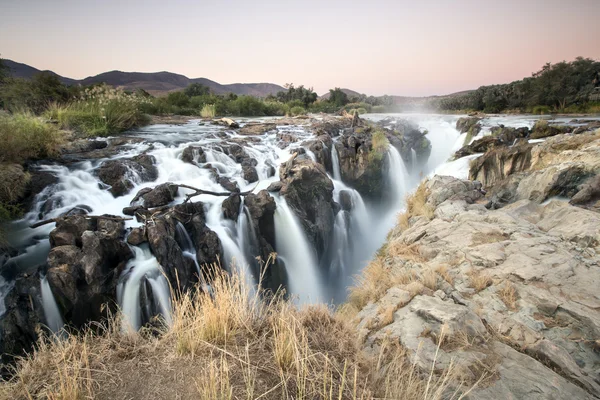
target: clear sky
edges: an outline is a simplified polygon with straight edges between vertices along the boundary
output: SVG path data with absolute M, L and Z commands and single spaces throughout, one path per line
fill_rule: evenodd
M 600 0 L 438 0 L 286 1 L 218 0 L 208 1 L 162 0 L 0 0 L 0 54 L 4 57 L 73 78 L 82 78 L 110 70 L 154 72 L 164 70 L 183 74 L 191 78 L 205 77 L 221 83 L 252 82 L 294 83 L 313 87 L 320 94 L 335 86 L 349 88 L 368 94 L 424 95 L 445 94 L 493 83 L 505 83 L 530 75 L 545 63 L 573 59 L 578 55 L 600 59 Z

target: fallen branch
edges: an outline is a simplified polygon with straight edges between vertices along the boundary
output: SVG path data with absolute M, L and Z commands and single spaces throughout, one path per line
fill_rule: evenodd
M 101 219 L 115 221 L 124 221 L 133 220 L 133 218 L 120 217 L 104 216 L 98 216 L 82 215 L 84 218 L 89 219 Z M 66 217 L 56 217 L 58 218 L 54 218 L 38 222 L 34 224 L 30 225 L 30 228 L 34 229 L 38 227 L 52 223 L 54 223 L 61 219 Z
M 259 183 L 257 183 L 252 189 L 244 192 L 215 192 L 201 189 L 187 185 L 183 184 L 172 184 L 179 188 L 183 188 L 193 190 L 194 192 L 186 195 L 186 199 L 185 199 L 184 203 L 188 202 L 193 197 L 204 194 L 208 195 L 217 196 L 229 196 L 235 194 L 237 194 L 241 196 L 245 196 L 251 194 L 255 190 Z

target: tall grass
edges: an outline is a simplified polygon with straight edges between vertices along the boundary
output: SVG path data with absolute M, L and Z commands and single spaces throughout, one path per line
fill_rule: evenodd
M 102 85 L 86 89 L 80 98 L 68 104 L 53 103 L 48 108 L 45 115 L 50 119 L 56 121 L 64 129 L 69 129 L 86 136 L 106 136 L 119 133 L 147 124 L 150 120 L 142 111 L 144 105 L 150 101 L 146 98 L 133 94 L 128 94 L 121 90 Z
M 42 119 L 26 112 L 11 114 L 0 114 L 0 163 L 20 163 L 29 159 L 38 159 L 51 156 L 56 153 L 58 145 L 62 143 L 63 139 L 63 134 L 56 126 L 47 123 Z
M 201 117 L 206 118 L 214 118 L 216 115 L 216 109 L 215 105 L 209 104 L 205 104 L 202 108 L 200 112 Z
M 299 308 L 278 295 L 268 296 L 249 290 L 244 279 L 217 272 L 208 291 L 196 290 L 173 299 L 173 323 L 152 334 L 147 331 L 132 334 L 118 328 L 121 316 L 115 316 L 98 335 L 86 331 L 62 341 L 46 337 L 41 339 L 34 353 L 20 360 L 11 380 L 0 383 L 0 399 L 23 399 L 146 398 L 219 399 L 369 399 L 373 398 L 438 399 L 455 390 L 451 369 L 439 376 L 430 371 L 421 371 L 407 361 L 401 348 L 385 348 L 385 354 L 371 358 L 361 352 L 354 327 L 323 305 Z

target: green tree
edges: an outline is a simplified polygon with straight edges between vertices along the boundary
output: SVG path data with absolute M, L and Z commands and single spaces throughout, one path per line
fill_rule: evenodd
M 341 90 L 342 89 L 335 87 L 337 88 L 331 89 L 329 90 L 330 94 L 328 101 L 338 107 L 342 107 L 348 103 L 349 102 L 347 94 Z
M 206 86 L 202 84 L 198 83 L 191 83 L 184 91 L 184 93 L 189 97 L 200 96 L 204 96 L 210 94 L 210 89 Z
M 2 83 L 9 77 L 10 73 L 8 66 L 7 67 L 1 58 L 0 59 L 0 84 Z
M 179 107 L 187 107 L 189 104 L 190 99 L 189 98 L 184 92 L 180 91 L 175 91 L 177 92 L 172 92 L 168 94 L 167 99 L 167 103 L 174 106 Z

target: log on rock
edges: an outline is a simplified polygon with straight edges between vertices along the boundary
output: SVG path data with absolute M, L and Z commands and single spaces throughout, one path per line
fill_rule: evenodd
M 258 185 L 258 182 L 254 188 L 248 191 L 239 193 L 237 192 L 217 192 L 205 190 L 183 184 L 172 184 L 179 188 L 189 189 L 194 191 L 194 192 L 186 195 L 186 200 L 183 202 L 188 202 L 192 198 L 199 195 L 205 194 L 215 196 L 225 196 L 227 197 L 233 194 L 236 194 L 241 196 L 245 196 L 251 194 L 255 190 Z
M 101 219 L 115 221 L 126 221 L 134 219 L 132 218 L 119 217 L 111 216 L 96 216 L 84 215 L 83 217 L 87 219 Z M 38 222 L 34 224 L 30 225 L 30 228 L 34 229 L 39 227 L 45 225 L 56 222 L 65 217 L 57 217 L 59 218 L 54 218 Z

